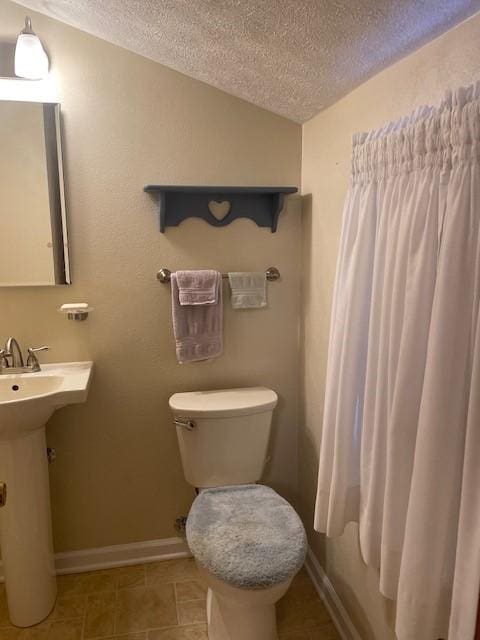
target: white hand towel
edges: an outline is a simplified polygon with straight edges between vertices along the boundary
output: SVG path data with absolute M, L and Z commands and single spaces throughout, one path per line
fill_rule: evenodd
M 230 272 L 228 274 L 231 291 L 231 304 L 234 309 L 244 309 L 261 308 L 267 306 L 266 291 L 266 276 L 265 272 Z

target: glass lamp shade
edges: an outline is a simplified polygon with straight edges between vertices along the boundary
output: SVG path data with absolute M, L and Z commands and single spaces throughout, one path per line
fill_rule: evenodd
M 18 37 L 15 52 L 15 75 L 22 78 L 34 80 L 45 78 L 48 75 L 49 63 L 48 57 L 38 37 L 32 33 L 21 33 Z

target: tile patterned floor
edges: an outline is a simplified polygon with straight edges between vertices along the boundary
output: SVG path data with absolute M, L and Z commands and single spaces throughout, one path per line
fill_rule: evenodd
M 9 623 L 4 589 L 0 584 L 0 640 L 207 640 L 205 603 L 206 591 L 192 559 L 181 559 L 95 572 L 58 577 L 58 598 L 55 608 L 46 621 L 28 629 L 18 629 Z M 325 608 L 304 569 L 295 578 L 289 591 L 277 605 L 280 640 L 341 640 Z

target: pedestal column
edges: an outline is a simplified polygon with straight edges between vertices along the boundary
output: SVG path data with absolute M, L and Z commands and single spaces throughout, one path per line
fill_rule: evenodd
M 0 480 L 7 484 L 7 498 L 5 506 L 0 509 L 0 544 L 7 597 L 11 622 L 17 626 L 24 627 L 36 624 L 48 616 L 54 605 L 56 596 L 56 584 L 52 538 L 48 465 L 46 449 L 45 428 L 42 427 L 19 437 L 0 441 Z

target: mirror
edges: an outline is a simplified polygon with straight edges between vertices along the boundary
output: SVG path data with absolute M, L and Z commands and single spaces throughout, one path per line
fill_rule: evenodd
M 43 103 L 11 101 L 0 101 L 0 286 L 33 286 L 71 284 L 69 263 L 60 130 L 60 105 Z

